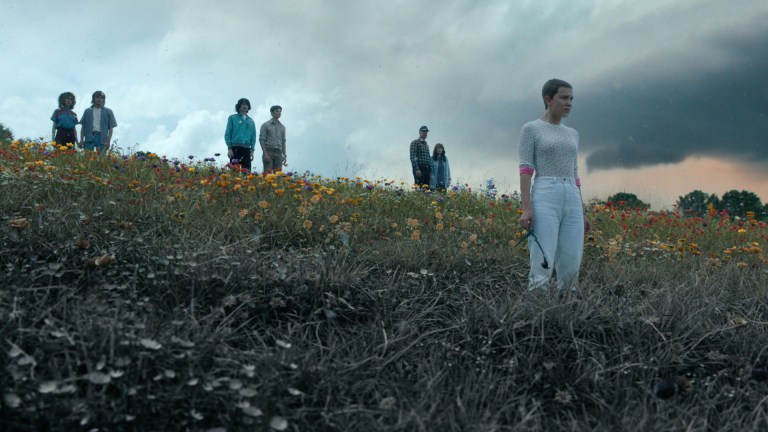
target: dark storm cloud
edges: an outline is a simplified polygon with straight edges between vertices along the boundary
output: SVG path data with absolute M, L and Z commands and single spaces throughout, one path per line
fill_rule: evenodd
M 700 66 L 695 58 L 683 58 L 669 57 L 658 60 L 664 62 L 682 62 L 672 73 L 656 74 L 659 65 L 644 64 L 640 71 L 619 71 L 618 75 L 605 79 L 605 86 L 579 90 L 578 112 L 573 123 L 581 132 L 581 149 L 587 155 L 587 169 L 592 170 L 621 167 L 633 168 L 681 161 L 690 156 L 712 156 L 744 161 L 768 161 L 768 51 L 768 31 L 749 37 L 728 36 L 710 42 L 712 51 L 728 53 L 728 61 L 718 68 Z M 619 80 L 623 83 L 617 87 L 610 83 Z

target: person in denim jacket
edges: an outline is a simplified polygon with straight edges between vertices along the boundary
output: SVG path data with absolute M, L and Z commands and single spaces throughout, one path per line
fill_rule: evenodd
M 97 91 L 92 94 L 91 108 L 86 109 L 81 120 L 81 132 L 80 147 L 90 151 L 104 152 L 108 151 L 110 146 L 113 130 L 117 125 L 114 115 L 111 109 L 105 107 L 105 94 L 101 91 Z
M 432 168 L 430 180 L 430 189 L 433 190 L 445 191 L 448 186 L 450 186 L 451 180 L 450 167 L 448 159 L 446 156 L 443 144 L 437 143 L 433 149 L 432 162 Z

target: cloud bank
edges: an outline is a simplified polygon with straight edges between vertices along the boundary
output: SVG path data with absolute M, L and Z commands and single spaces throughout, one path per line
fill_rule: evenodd
M 88 1 L 69 3 L 11 0 L 0 7 L 5 20 L 0 30 L 0 45 L 9 62 L 0 73 L 5 84 L 0 91 L 0 121 L 13 129 L 17 136 L 48 136 L 57 94 L 72 90 L 78 97 L 77 112 L 87 108 L 93 90 L 103 90 L 119 124 L 114 135 L 120 145 L 181 157 L 191 154 L 203 157 L 222 151 L 225 120 L 240 97 L 250 98 L 253 116 L 258 125 L 269 118 L 268 106 L 282 104 L 288 139 L 288 158 L 291 169 L 327 175 L 360 175 L 411 180 L 407 147 L 423 123 L 431 128 L 429 143 L 444 143 L 455 177 L 475 182 L 492 177 L 514 189 L 517 182 L 517 142 L 521 124 L 542 115 L 541 84 L 554 76 L 570 81 L 575 86 L 575 107 L 567 123 L 580 131 L 584 173 L 676 163 L 699 156 L 739 161 L 765 161 L 768 157 L 768 86 L 763 76 L 768 67 L 768 6 L 763 0 L 742 0 L 737 6 L 716 0 L 636 1 L 435 1 L 431 2 L 379 1 L 292 1 L 263 3 L 241 0 L 214 2 L 200 0 L 120 3 Z M 29 32 L 30 22 L 43 31 Z

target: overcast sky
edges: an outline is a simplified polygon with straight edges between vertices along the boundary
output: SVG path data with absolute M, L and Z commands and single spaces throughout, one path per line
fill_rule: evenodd
M 5 0 L 0 7 L 0 51 L 4 60 L 0 73 L 0 121 L 20 137 L 50 137 L 50 116 L 61 92 L 72 91 L 77 97 L 76 113 L 82 114 L 95 90 L 103 90 L 119 124 L 113 136 L 119 145 L 169 155 L 207 157 L 226 150 L 223 138 L 226 121 L 239 97 L 249 97 L 257 125 L 268 119 L 270 105 L 282 104 L 290 171 L 310 171 L 327 177 L 346 176 L 411 180 L 408 146 L 422 124 L 430 127 L 429 144 L 444 143 L 454 178 L 475 187 L 493 177 L 504 191 L 519 189 L 518 142 L 521 125 L 542 115 L 541 86 L 550 77 L 565 79 L 574 86 L 574 109 L 564 123 L 580 131 L 580 167 L 585 197 L 604 197 L 617 192 L 630 192 L 659 208 L 670 208 L 679 196 L 696 189 L 720 195 L 732 189 L 753 191 L 768 202 L 768 0 L 614 0 L 320 1 L 191 0 L 77 1 Z

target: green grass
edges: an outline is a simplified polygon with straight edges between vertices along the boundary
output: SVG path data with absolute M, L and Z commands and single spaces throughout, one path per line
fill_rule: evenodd
M 540 298 L 526 294 L 528 261 L 524 246 L 511 246 L 519 237 L 517 203 L 465 191 L 438 195 L 411 191 L 407 185 L 360 179 L 324 179 L 312 176 L 245 177 L 194 159 L 175 166 L 151 157 L 103 158 L 18 143 L 0 147 L 0 357 L 4 366 L 0 375 L 0 426 L 7 430 L 274 430 L 352 431 L 759 430 L 768 426 L 767 382 L 755 380 L 768 365 L 766 242 L 768 230 L 764 222 L 720 218 L 686 219 L 674 214 L 624 211 L 596 206 L 590 216 L 596 227 L 587 242 L 578 295 Z M 656 398 L 653 387 L 658 378 L 681 381 L 674 397 Z

